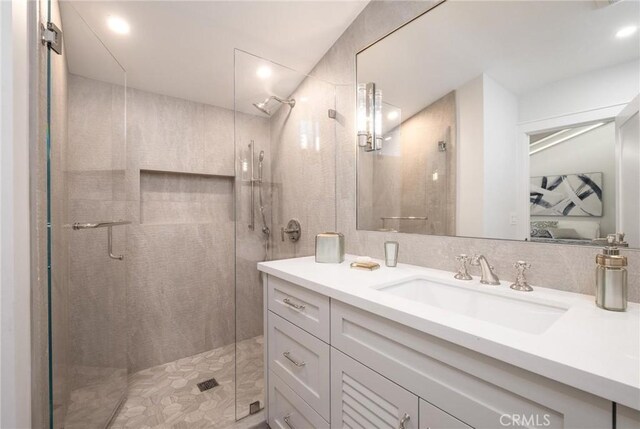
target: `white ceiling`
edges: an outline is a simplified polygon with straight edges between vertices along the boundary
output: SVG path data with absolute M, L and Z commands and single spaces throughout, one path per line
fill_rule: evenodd
M 286 82 L 278 82 L 279 96 L 286 97 L 298 85 L 304 74 L 309 72 L 366 5 L 366 1 L 73 1 L 61 1 L 62 22 L 69 68 L 71 73 L 97 79 L 121 83 L 123 74 L 97 38 L 100 39 L 126 71 L 127 86 L 139 89 L 233 109 L 234 105 L 234 48 L 241 49 L 295 69 L 301 73 L 294 78 L 288 72 Z M 107 29 L 106 18 L 110 15 L 115 15 L 127 20 L 131 27 L 130 35 L 118 35 Z M 280 77 L 275 74 L 264 82 L 256 77 L 250 93 L 267 92 Z
M 383 100 L 402 108 L 402 119 L 406 119 L 441 97 L 484 72 L 516 95 L 526 93 L 549 83 L 579 74 L 640 58 L 640 37 L 638 33 L 626 39 L 616 39 L 615 34 L 621 27 L 633 24 L 640 25 L 640 1 L 626 0 L 602 8 L 595 0 L 576 1 L 455 1 L 449 0 L 358 55 L 358 82 L 374 82 L 383 92 Z

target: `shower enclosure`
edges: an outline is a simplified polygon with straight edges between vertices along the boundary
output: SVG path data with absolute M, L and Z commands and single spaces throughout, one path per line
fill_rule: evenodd
M 42 49 L 44 69 L 41 77 L 46 89 L 45 141 L 42 153 L 45 165 L 37 183 L 47 191 L 40 212 L 46 219 L 47 296 L 48 356 L 50 427 L 72 429 L 104 427 L 126 395 L 127 385 L 126 322 L 126 276 L 127 210 L 125 185 L 126 179 L 126 133 L 125 129 L 126 73 L 73 8 L 66 7 L 65 23 L 70 30 L 69 39 L 59 53 L 51 49 Z M 88 45 L 90 54 L 85 60 L 87 64 L 99 64 L 102 84 L 91 88 L 81 76 L 69 73 L 66 55 L 78 39 Z M 41 20 L 62 27 L 60 11 L 57 4 L 49 1 L 41 4 Z
M 236 311 L 236 414 L 240 419 L 264 406 L 263 349 L 262 335 L 264 326 L 263 285 L 255 264 L 268 259 L 281 259 L 314 254 L 315 234 L 336 229 L 336 198 L 335 189 L 336 129 L 335 120 L 329 117 L 329 109 L 335 109 L 336 88 L 333 84 L 311 77 L 287 67 L 243 51 L 235 50 L 235 95 L 236 203 L 235 303 Z M 289 226 L 292 219 L 300 224 L 299 231 Z
M 175 96 L 175 88 L 145 89 L 131 83 L 136 71 L 125 71 L 94 18 L 105 16 L 102 2 L 62 2 L 42 0 L 40 20 L 64 31 L 64 44 L 60 53 L 42 46 L 41 54 L 43 99 L 41 129 L 46 137 L 37 149 L 35 193 L 38 198 L 35 220 L 43 274 L 43 344 L 36 345 L 36 354 L 43 356 L 44 389 L 39 399 L 45 412 L 33 427 L 81 429 L 157 426 L 226 427 L 246 417 L 258 424 L 265 404 L 263 357 L 263 290 L 256 264 L 264 260 L 313 254 L 314 235 L 335 228 L 335 123 L 326 113 L 335 107 L 335 86 L 246 52 L 235 51 L 234 106 L 221 106 Z M 139 2 L 136 7 L 173 7 L 170 2 Z M 299 240 L 293 241 L 289 220 L 299 221 Z M 267 66 L 270 76 L 261 79 L 255 72 Z M 179 7 L 206 7 L 206 2 L 193 2 Z

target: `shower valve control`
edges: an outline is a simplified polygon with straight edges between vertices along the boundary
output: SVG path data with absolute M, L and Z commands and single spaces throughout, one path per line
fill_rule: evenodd
M 289 241 L 293 242 L 297 242 L 300 238 L 301 234 L 301 226 L 299 221 L 295 219 L 290 219 L 286 227 L 281 227 L 281 239 L 284 243 L 285 239 L 285 234 L 288 235 Z

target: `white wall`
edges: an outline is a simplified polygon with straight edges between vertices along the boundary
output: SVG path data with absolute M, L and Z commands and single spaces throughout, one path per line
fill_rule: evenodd
M 532 121 L 620 104 L 625 104 L 631 101 L 640 91 L 640 79 L 637 73 L 639 66 L 639 61 L 633 61 L 602 69 L 558 81 L 520 96 L 519 103 L 519 122 L 525 122 Z
M 484 107 L 484 237 L 511 239 L 517 239 L 517 225 L 511 218 L 516 216 L 518 208 L 518 192 L 516 179 L 521 172 L 517 169 L 517 135 L 518 103 L 516 96 L 507 90 L 487 75 L 483 75 Z M 522 220 L 513 218 L 516 222 Z
M 29 91 L 28 50 L 29 44 L 27 14 L 28 5 L 26 0 L 0 1 L 0 128 L 1 147 L 0 151 L 0 301 L 0 428 L 31 428 L 30 409 L 30 301 L 29 206 L 29 154 L 28 103 Z
M 457 177 L 456 236 L 483 237 L 484 228 L 483 224 L 484 188 L 484 183 L 482 179 L 484 172 L 484 155 L 483 80 L 483 76 L 479 76 L 456 90 L 457 122 L 458 126 Z
M 486 74 L 482 74 L 456 90 L 457 117 L 458 123 L 457 218 L 456 233 L 460 236 L 502 238 L 517 238 L 517 226 L 511 224 L 511 217 L 517 212 L 518 200 L 516 178 L 518 173 L 516 166 L 517 116 L 518 107 L 517 98 Z
M 545 150 L 536 153 L 530 157 L 530 173 L 531 177 L 550 175 L 596 172 L 603 172 L 603 217 L 568 217 L 532 216 L 532 220 L 566 220 L 586 222 L 598 221 L 600 225 L 600 236 L 604 238 L 607 234 L 616 232 L 615 221 L 615 128 L 614 122 L 610 123 Z

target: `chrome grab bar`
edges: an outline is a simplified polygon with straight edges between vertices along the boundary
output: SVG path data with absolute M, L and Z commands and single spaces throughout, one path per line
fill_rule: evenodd
M 125 255 L 117 255 L 113 254 L 112 245 L 112 226 L 126 225 L 131 224 L 131 221 L 119 220 L 117 221 L 102 221 L 90 223 L 81 223 L 77 222 L 71 225 L 73 230 L 92 229 L 101 228 L 106 227 L 108 232 L 108 254 L 110 258 L 117 260 L 123 260 Z
M 305 309 L 305 305 L 301 304 L 297 304 L 291 301 L 289 297 L 283 299 L 283 302 L 288 305 L 300 311 Z
M 290 352 L 284 352 L 283 355 L 286 358 L 296 366 L 298 367 L 302 367 L 306 365 L 306 362 L 302 361 L 303 362 L 299 362 L 294 359 L 290 356 Z
M 295 428 L 290 421 L 291 417 L 291 414 L 287 414 L 287 415 L 283 417 L 283 420 L 287 425 L 290 429 L 295 429 Z
M 381 216 L 380 218 L 382 222 L 382 226 L 384 230 L 385 224 L 387 220 L 401 220 L 420 221 L 424 221 L 428 220 L 428 216 Z

